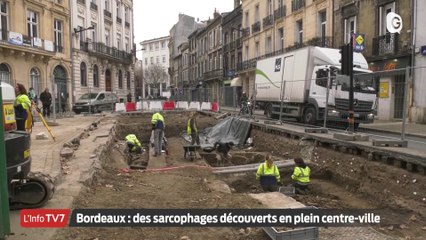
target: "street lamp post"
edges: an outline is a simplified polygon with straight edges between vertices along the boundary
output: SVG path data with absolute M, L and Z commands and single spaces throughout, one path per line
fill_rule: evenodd
M 71 82 L 72 94 L 71 92 L 72 98 L 72 103 L 76 102 L 75 101 L 75 98 L 74 93 L 75 89 L 74 66 L 74 58 L 73 54 L 74 46 L 74 39 L 75 38 L 71 37 L 71 47 L 70 51 L 71 57 Z M 84 28 L 80 26 L 78 28 L 74 28 L 73 30 L 74 32 L 70 35 L 77 37 L 77 34 L 84 31 L 89 30 L 93 30 L 95 26 L 91 26 L 87 28 Z

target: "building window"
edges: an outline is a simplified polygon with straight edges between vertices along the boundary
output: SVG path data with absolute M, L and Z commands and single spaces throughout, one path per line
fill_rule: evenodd
M 63 52 L 63 41 L 62 25 L 63 27 L 62 22 L 56 19 L 54 21 L 54 39 L 55 51 L 58 52 Z
M 36 94 L 36 96 L 39 96 L 40 90 L 39 85 L 40 87 L 40 71 L 36 68 L 32 68 L 30 71 L 30 82 L 29 86 L 34 89 L 34 91 Z
M 260 46 L 259 42 L 255 42 L 255 58 L 259 57 L 260 55 Z
M 121 16 L 121 6 L 119 1 L 116 1 L 116 14 L 119 19 Z
M 161 48 L 164 49 L 165 47 L 165 41 L 162 41 L 161 44 Z
M 126 5 L 124 9 L 125 9 L 124 13 L 125 11 L 125 21 L 128 22 L 129 22 L 129 12 L 128 14 L 129 10 L 127 6 Z
M 130 72 L 127 72 L 127 76 L 126 74 L 127 78 L 127 89 L 130 90 L 131 88 L 131 77 Z
M 109 5 L 109 1 L 111 0 L 106 0 L 104 1 L 105 5 L 105 10 L 108 11 L 110 10 Z
M 165 63 L 166 63 L 166 56 L 164 54 L 162 57 L 162 62 Z
M 36 12 L 29 10 L 27 12 L 27 20 L 28 36 L 32 38 L 35 37 L 35 38 L 38 37 L 38 15 Z
M 268 0 L 267 7 L 267 14 L 266 12 L 267 16 L 269 16 L 273 14 L 272 4 L 272 0 Z
M 2 1 L 0 1 L 0 40 L 7 40 L 8 22 L 8 5 L 6 2 Z
M 160 63 L 160 59 L 159 56 L 156 56 L 156 63 L 159 64 Z
M 303 22 L 304 21 L 300 20 L 296 22 L 296 43 L 298 44 L 302 44 L 303 42 Z
M 93 83 L 94 87 L 99 87 L 99 70 L 97 65 L 95 64 L 93 67 Z
M 106 46 L 110 46 L 110 30 L 109 29 L 105 29 L 105 42 Z
M 80 65 L 80 74 L 81 86 L 87 86 L 87 72 L 86 65 L 83 61 Z
M 153 45 L 154 44 L 150 43 L 149 48 L 150 51 L 153 51 Z
M 97 42 L 97 24 L 93 22 L 91 22 L 91 26 L 93 26 L 92 35 L 92 39 L 91 37 L 92 42 Z
M 273 37 L 269 36 L 266 38 L 265 49 L 265 53 L 268 54 L 272 52 L 272 38 Z
M 154 64 L 154 58 L 152 57 L 150 57 L 150 64 Z
M 117 34 L 117 49 L 120 50 L 121 50 L 121 34 Z
M 128 52 L 130 51 L 129 46 L 129 39 L 127 36 L 125 39 L 125 51 Z
M 248 10 L 245 14 L 245 28 L 249 28 L 250 27 L 249 14 L 249 13 Z
M 387 14 L 391 12 L 395 12 L 395 2 L 393 2 L 379 7 L 379 18 L 380 22 L 379 27 L 379 34 L 381 35 L 385 35 L 389 33 L 387 29 Z
M 351 16 L 353 17 L 346 18 L 344 21 L 344 38 L 345 44 L 349 43 L 351 38 L 352 34 L 356 32 L 356 16 Z
M 5 82 L 10 84 L 11 82 L 11 77 L 10 79 L 11 74 L 9 68 L 6 64 L 2 63 L 4 64 L 0 64 L 0 82 Z
M 279 28 L 278 30 L 277 39 L 277 46 L 279 50 L 285 49 L 284 48 L 284 30 L 283 28 Z
M 148 58 L 145 58 L 144 60 L 146 67 L 148 64 Z
M 255 7 L 255 20 L 254 21 L 255 23 L 260 21 L 259 9 L 259 5 L 258 3 Z
M 119 70 L 118 75 L 118 85 L 119 89 L 123 89 L 123 79 L 122 72 L 123 71 Z
M 245 60 L 249 60 L 250 59 L 249 56 L 249 46 L 246 46 L 245 49 Z
M 325 46 L 326 30 L 326 23 L 327 25 L 326 16 L 326 11 L 322 11 L 324 12 L 320 12 L 318 16 L 319 16 L 318 23 L 319 21 L 319 29 L 318 27 L 319 32 L 319 36 L 321 40 L 322 46 Z

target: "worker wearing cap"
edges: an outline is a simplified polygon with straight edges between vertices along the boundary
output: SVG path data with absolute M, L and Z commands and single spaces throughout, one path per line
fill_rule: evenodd
M 194 145 L 195 142 L 198 145 L 200 145 L 200 140 L 199 138 L 197 126 L 195 113 L 193 112 L 190 113 L 190 118 L 188 119 L 187 128 L 187 136 L 191 136 L 191 145 Z
M 256 175 L 256 180 L 259 180 L 262 187 L 264 191 L 271 191 L 269 192 L 277 191 L 277 184 L 281 184 L 280 179 L 280 173 L 278 167 L 273 163 L 272 156 L 268 155 L 266 158 L 265 162 L 259 165 Z
M 154 156 L 158 156 L 161 155 L 162 147 L 162 141 L 164 136 L 164 132 L 165 124 L 164 118 L 161 113 L 162 112 L 155 112 L 157 113 L 153 114 L 151 121 L 152 125 L 152 130 L 154 130 Z
M 129 151 L 129 152 L 140 153 L 142 152 L 141 145 L 141 144 L 137 138 L 136 135 L 132 134 L 128 134 L 125 138 Z
M 307 191 L 310 181 L 310 175 L 311 171 L 310 169 L 305 163 L 302 158 L 295 158 L 294 160 L 296 167 L 295 165 L 294 171 L 291 177 L 293 181 L 293 185 L 295 188 L 296 192 L 301 193 L 303 193 L 306 189 Z

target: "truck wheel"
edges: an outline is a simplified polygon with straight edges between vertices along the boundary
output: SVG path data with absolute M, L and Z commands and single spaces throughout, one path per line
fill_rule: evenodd
M 265 109 L 266 117 L 270 119 L 274 118 L 273 117 L 272 110 L 272 105 L 268 104 Z
M 305 110 L 303 118 L 305 124 L 315 125 L 316 123 L 316 112 L 315 108 L 311 107 L 309 107 Z

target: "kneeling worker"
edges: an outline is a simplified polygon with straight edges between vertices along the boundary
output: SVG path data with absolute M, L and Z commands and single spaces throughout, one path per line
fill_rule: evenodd
M 259 165 L 256 175 L 256 180 L 260 180 L 260 184 L 262 187 L 264 191 L 268 191 L 270 192 L 277 191 L 277 185 L 280 184 L 280 175 L 278 167 L 273 163 L 272 157 L 271 155 L 267 155 L 266 160 L 265 162 Z
M 294 169 L 294 171 L 291 177 L 294 182 L 293 181 L 293 186 L 294 186 L 297 193 L 303 193 L 306 189 L 307 191 L 310 181 L 310 174 L 311 170 L 310 169 L 305 163 L 302 158 L 295 158 L 294 161 L 296 165 Z
M 125 141 L 126 140 L 129 152 L 134 153 L 141 153 L 142 151 L 141 144 L 137 138 L 134 134 L 129 134 L 125 137 Z

